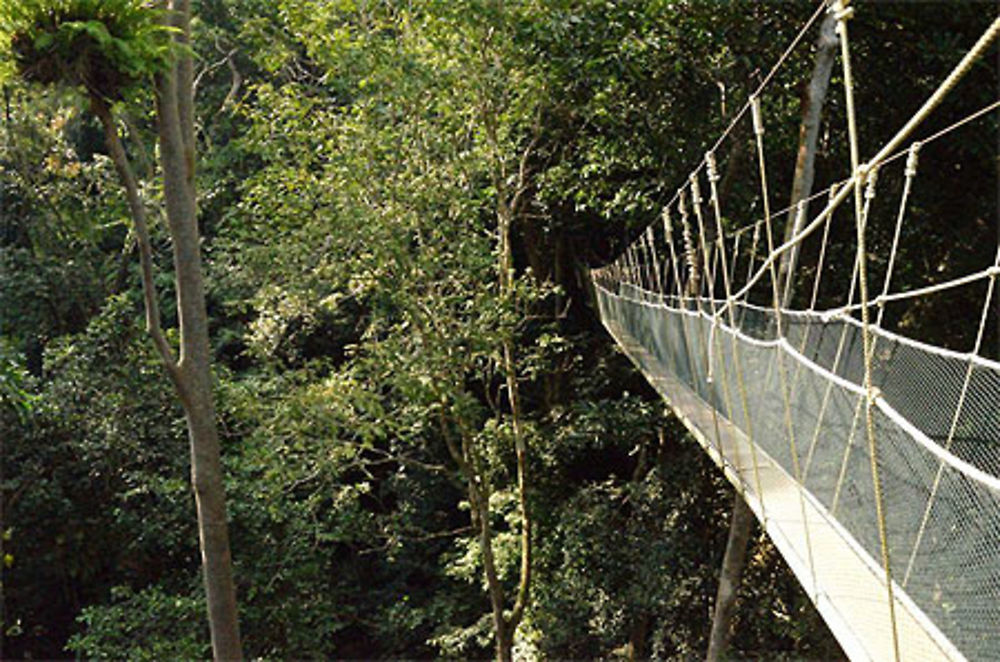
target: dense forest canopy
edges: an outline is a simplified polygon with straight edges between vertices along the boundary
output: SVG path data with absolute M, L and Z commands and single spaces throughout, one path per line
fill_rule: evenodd
M 2 449 L 2 656 L 6 658 L 189 659 L 211 656 L 188 439 L 198 437 L 187 367 L 199 362 L 221 453 L 243 655 L 262 659 L 486 657 L 677 659 L 704 655 L 727 526 L 731 489 L 604 332 L 590 302 L 586 270 L 610 261 L 652 221 L 814 10 L 814 3 L 647 0 L 196 1 L 184 27 L 158 4 L 126 0 L 5 0 L 0 8 L 0 430 Z M 882 144 L 922 102 L 993 18 L 986 2 L 858 2 L 851 25 L 860 133 L 868 150 Z M 994 112 L 925 148 L 896 274 L 903 284 L 964 274 L 990 261 L 997 244 L 997 118 Z M 732 647 L 742 656 L 837 658 L 841 651 L 771 544 L 756 531 L 737 607 Z M 764 98 L 773 186 L 791 194 L 803 96 L 813 64 L 817 31 L 794 52 Z M 922 339 L 967 350 L 977 298 L 974 293 L 887 309 L 887 326 Z M 178 256 L 177 185 L 196 201 L 207 339 L 205 356 L 191 348 L 188 261 Z M 839 69 L 835 68 L 819 134 L 815 191 L 843 177 L 848 160 Z M 734 208 L 757 209 L 750 125 L 744 121 L 725 144 L 725 188 Z M 923 130 L 927 136 L 996 99 L 997 66 L 983 60 Z M 190 164 L 180 180 L 171 173 L 164 90 L 191 83 Z M 869 231 L 873 272 L 884 271 L 899 180 L 887 180 Z M 835 302 L 852 277 L 852 226 L 833 226 L 826 298 Z M 159 342 L 146 331 L 151 305 L 158 311 Z M 124 185 L 122 154 L 128 159 L 135 186 Z M 986 354 L 1000 353 L 993 322 Z

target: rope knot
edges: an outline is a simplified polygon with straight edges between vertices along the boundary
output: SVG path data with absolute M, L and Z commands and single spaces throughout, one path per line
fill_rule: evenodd
M 667 242 L 672 242 L 672 227 L 671 216 L 669 207 L 664 207 L 662 213 L 663 224 L 664 224 L 665 235 Z
M 850 0 L 834 0 L 829 10 L 834 16 L 838 23 L 837 28 L 837 32 L 840 33 L 842 24 L 854 17 L 854 8 L 849 6 Z
M 689 179 L 691 192 L 691 200 L 693 205 L 699 205 L 702 203 L 702 199 L 698 179 L 696 174 L 693 172 Z
M 911 178 L 915 176 L 917 172 L 918 162 L 919 161 L 918 154 L 921 144 L 919 141 L 910 145 L 908 156 L 905 168 L 905 176 Z
M 758 96 L 751 97 L 751 106 L 753 125 L 755 134 L 759 136 L 764 134 L 764 128 L 761 113 L 760 100 Z
M 865 193 L 865 198 L 868 200 L 872 200 L 875 196 L 878 177 L 878 167 L 873 167 L 867 172 L 866 177 L 867 185 Z
M 719 181 L 720 178 L 717 172 L 717 166 L 715 157 L 713 151 L 708 151 L 705 155 L 705 159 L 707 174 L 709 181 L 713 183 Z
M 869 405 L 875 405 L 878 399 L 884 399 L 882 391 L 878 387 L 870 386 L 867 395 L 867 400 Z

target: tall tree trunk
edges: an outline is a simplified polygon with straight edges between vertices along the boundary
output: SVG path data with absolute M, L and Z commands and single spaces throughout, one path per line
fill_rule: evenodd
M 803 108 L 789 214 L 784 233 L 785 242 L 789 241 L 797 230 L 796 222 L 799 217 L 798 203 L 810 196 L 815 175 L 815 158 L 822 113 L 839 42 L 836 32 L 836 17 L 829 12 L 821 24 L 812 74 L 802 102 Z M 745 560 L 753 518 L 752 511 L 737 491 L 734 500 L 730 530 L 719 583 L 707 656 L 708 661 L 718 660 L 727 648 L 731 635 L 735 602 Z M 790 306 L 794 291 L 794 276 L 798 255 L 797 248 L 784 255 L 779 266 L 779 291 L 783 292 L 782 306 Z
M 157 77 L 156 88 L 158 131 L 166 212 L 172 243 L 180 337 L 180 354 L 176 359 L 162 331 L 152 271 L 152 252 L 145 209 L 133 171 L 122 144 L 108 102 L 95 96 L 90 101 L 104 128 L 111 155 L 124 186 L 136 232 L 140 258 L 148 330 L 172 380 L 185 413 L 190 443 L 192 485 L 195 499 L 213 655 L 216 660 L 240 660 L 242 656 L 227 520 L 223 475 L 210 368 L 211 360 L 202 270 L 194 178 L 195 156 L 193 103 L 190 55 L 182 55 L 173 69 Z M 190 0 L 172 0 L 165 4 L 171 24 L 178 29 L 178 42 L 190 43 Z
M 532 555 L 531 520 L 526 498 L 527 482 L 527 467 L 526 446 L 523 429 L 515 349 L 512 338 L 505 338 L 502 343 L 503 362 L 516 454 L 518 503 L 521 520 L 519 582 L 514 604 L 510 616 L 505 619 L 501 617 L 503 627 L 497 630 L 497 647 L 498 659 L 502 662 L 511 660 L 514 635 L 523 617 L 530 593 Z M 512 229 L 515 207 L 506 201 L 505 188 L 501 185 L 498 191 L 501 195 L 497 210 L 501 248 L 499 259 L 501 295 L 506 299 L 513 296 L 513 278 Z M 522 164 L 521 179 L 523 183 L 525 170 Z
M 180 378 L 178 391 L 185 411 L 190 443 L 192 482 L 196 505 L 210 628 L 214 658 L 230 660 L 242 658 L 227 520 L 223 475 L 210 368 L 211 359 L 201 259 L 195 188 L 195 145 L 192 66 L 191 56 L 185 51 L 172 71 L 157 77 L 157 117 L 166 211 L 173 247 L 180 335 L 180 354 L 177 366 Z M 169 6 L 180 43 L 190 44 L 191 0 L 171 0 Z
M 811 195 L 815 171 L 815 159 L 821 120 L 839 42 L 836 32 L 836 16 L 831 12 L 826 15 L 821 25 L 812 74 L 804 95 L 796 163 L 790 200 L 790 208 L 784 231 L 784 242 L 789 241 L 795 233 L 799 202 L 804 200 Z M 786 280 L 794 278 L 799 252 L 796 248 L 785 254 L 779 265 L 779 277 L 785 297 L 784 305 L 790 305 L 793 288 L 784 286 Z
M 718 660 L 728 647 L 732 634 L 732 623 L 736 598 L 744 566 L 753 518 L 753 514 L 740 493 L 735 491 L 730 529 L 718 589 L 706 661 L 711 662 Z

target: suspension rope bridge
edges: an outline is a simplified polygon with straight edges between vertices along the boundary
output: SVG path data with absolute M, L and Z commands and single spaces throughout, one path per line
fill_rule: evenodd
M 893 280 L 922 147 L 1000 109 L 1000 99 L 919 142 L 911 137 L 1000 35 L 1000 18 L 996 18 L 918 111 L 866 163 L 860 160 L 847 23 L 854 10 L 842 0 L 821 4 L 761 84 L 654 223 L 613 262 L 591 272 L 601 317 L 610 333 L 739 490 L 852 660 L 1000 660 L 1000 363 L 982 355 L 1000 268 L 1000 245 L 990 261 L 970 274 L 916 288 L 895 290 Z M 827 8 L 837 19 L 851 175 L 788 209 L 772 214 L 765 145 L 767 121 L 760 102 L 775 73 Z M 886 329 L 886 306 L 975 287 L 985 290 L 971 349 L 957 352 Z M 722 143 L 750 114 L 762 219 L 727 233 L 728 217 L 723 215 L 716 156 Z M 902 170 L 891 247 L 881 283 L 872 276 L 866 239 L 880 174 Z M 830 269 L 831 226 L 845 202 L 854 228 L 854 269 L 843 305 L 819 307 L 823 277 Z M 792 212 L 794 223 L 788 240 L 778 245 L 773 222 Z M 812 278 L 807 305 L 793 307 L 793 285 Z M 805 243 L 812 243 L 816 257 L 808 271 L 795 272 Z M 807 203 L 825 198 L 823 209 L 810 217 Z

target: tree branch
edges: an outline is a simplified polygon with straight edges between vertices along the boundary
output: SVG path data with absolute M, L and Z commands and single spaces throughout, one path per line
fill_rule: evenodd
M 134 173 L 122 143 L 110 108 L 103 99 L 92 97 L 91 101 L 94 112 L 101 121 L 111 156 L 125 189 L 136 235 L 136 241 L 139 250 L 147 329 L 162 360 L 169 375 L 176 385 L 180 386 L 179 366 L 173 351 L 163 333 L 158 302 L 153 275 L 153 264 L 151 243 L 145 209 Z

